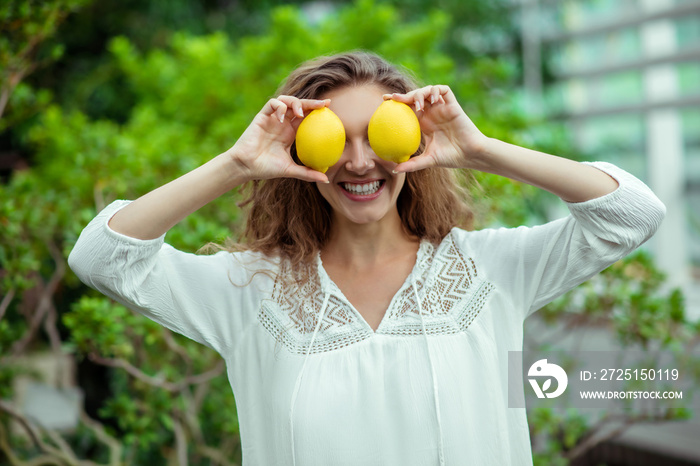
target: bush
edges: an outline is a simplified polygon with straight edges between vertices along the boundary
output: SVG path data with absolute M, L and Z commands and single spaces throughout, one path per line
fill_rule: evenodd
M 11 397 L 11 383 L 22 370 L 17 364 L 19 356 L 47 347 L 57 354 L 69 352 L 84 364 L 106 368 L 105 398 L 96 411 L 82 414 L 78 429 L 67 433 L 47 432 L 27 420 L 7 401 L 0 402 L 0 449 L 14 465 L 30 459 L 77 464 L 80 458 L 90 458 L 103 464 L 165 464 L 177 458 L 197 464 L 235 464 L 241 460 L 235 404 L 218 354 L 149 321 L 79 283 L 64 261 L 83 227 L 110 201 L 121 198 L 132 199 L 192 169 L 230 147 L 287 74 L 302 61 L 316 56 L 359 48 L 370 49 L 414 71 L 426 83 L 449 84 L 470 115 L 486 134 L 519 143 L 532 122 L 516 109 L 512 66 L 493 58 L 475 57 L 460 66 L 443 51 L 444 33 L 451 26 L 448 14 L 434 11 L 415 20 L 405 20 L 394 6 L 361 0 L 340 9 L 318 23 L 311 23 L 299 7 L 286 6 L 274 9 L 266 33 L 232 40 L 220 32 L 202 36 L 174 33 L 166 48 L 141 51 L 126 37 L 116 37 L 109 44 L 111 59 L 134 103 L 124 122 L 90 118 L 79 110 L 51 104 L 26 134 L 33 153 L 34 167 L 14 173 L 8 183 L 0 186 L 1 265 L 0 340 L 0 385 L 3 398 Z M 477 174 L 478 184 L 472 187 L 481 215 L 480 224 L 516 225 L 541 220 L 542 198 L 534 188 L 491 175 Z M 193 214 L 169 232 L 166 241 L 178 248 L 194 252 L 209 242 L 240 234 L 242 215 L 235 205 L 239 195 L 233 191 Z M 626 338 L 661 339 L 663 332 L 658 319 L 643 314 L 653 302 L 662 303 L 663 297 L 639 286 L 649 277 L 624 272 L 639 263 L 647 273 L 655 273 L 645 258 L 626 260 L 622 274 L 617 267 L 600 279 L 617 287 L 612 300 L 631 286 L 638 290 L 637 315 L 608 315 L 615 324 L 645 321 L 633 330 L 621 330 Z M 555 303 L 543 314 L 554 319 L 570 311 L 570 302 Z M 576 428 L 567 430 L 567 447 L 586 430 L 576 417 Z M 23 420 L 28 438 L 10 432 L 10 419 Z M 680 325 L 684 320 L 679 304 L 662 311 Z M 592 313 L 606 310 L 605 294 L 584 311 Z M 558 139 L 539 148 L 564 150 L 566 139 Z M 548 450 L 538 455 L 557 455 Z

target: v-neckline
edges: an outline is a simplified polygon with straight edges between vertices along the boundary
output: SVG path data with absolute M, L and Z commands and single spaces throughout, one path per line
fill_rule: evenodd
M 379 334 L 387 321 L 387 316 L 394 306 L 396 301 L 406 288 L 412 286 L 413 277 L 422 265 L 422 259 L 425 255 L 430 244 L 427 240 L 421 239 L 419 246 L 415 254 L 415 261 L 409 273 L 402 284 L 392 297 L 387 308 L 385 309 L 376 331 L 345 295 L 338 285 L 331 279 L 324 267 L 320 251 L 317 254 L 317 270 L 323 291 L 329 291 L 344 301 L 356 316 L 372 335 Z M 323 289 L 330 286 L 330 290 Z

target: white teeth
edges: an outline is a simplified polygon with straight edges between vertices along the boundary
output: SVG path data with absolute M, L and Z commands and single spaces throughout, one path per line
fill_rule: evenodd
M 362 184 L 348 183 L 343 183 L 343 187 L 348 191 L 355 194 L 366 195 L 372 194 L 376 193 L 380 186 L 382 182 L 378 181 L 367 183 Z

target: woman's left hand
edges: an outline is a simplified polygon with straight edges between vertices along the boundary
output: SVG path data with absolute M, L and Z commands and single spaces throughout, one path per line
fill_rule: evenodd
M 387 100 L 392 99 L 412 106 L 418 117 L 422 131 L 425 137 L 426 148 L 422 154 L 396 166 L 395 171 L 400 172 L 411 172 L 430 167 L 469 168 L 471 159 L 478 155 L 487 138 L 477 128 L 463 110 L 450 88 L 445 85 L 431 85 L 410 92 L 406 94 L 386 94 L 383 99 Z

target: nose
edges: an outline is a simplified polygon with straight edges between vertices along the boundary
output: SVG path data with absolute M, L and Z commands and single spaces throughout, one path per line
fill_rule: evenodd
M 353 172 L 361 175 L 371 170 L 376 166 L 372 156 L 371 150 L 365 145 L 363 141 L 350 142 L 346 148 L 348 158 L 345 164 L 345 167 L 347 171 Z

